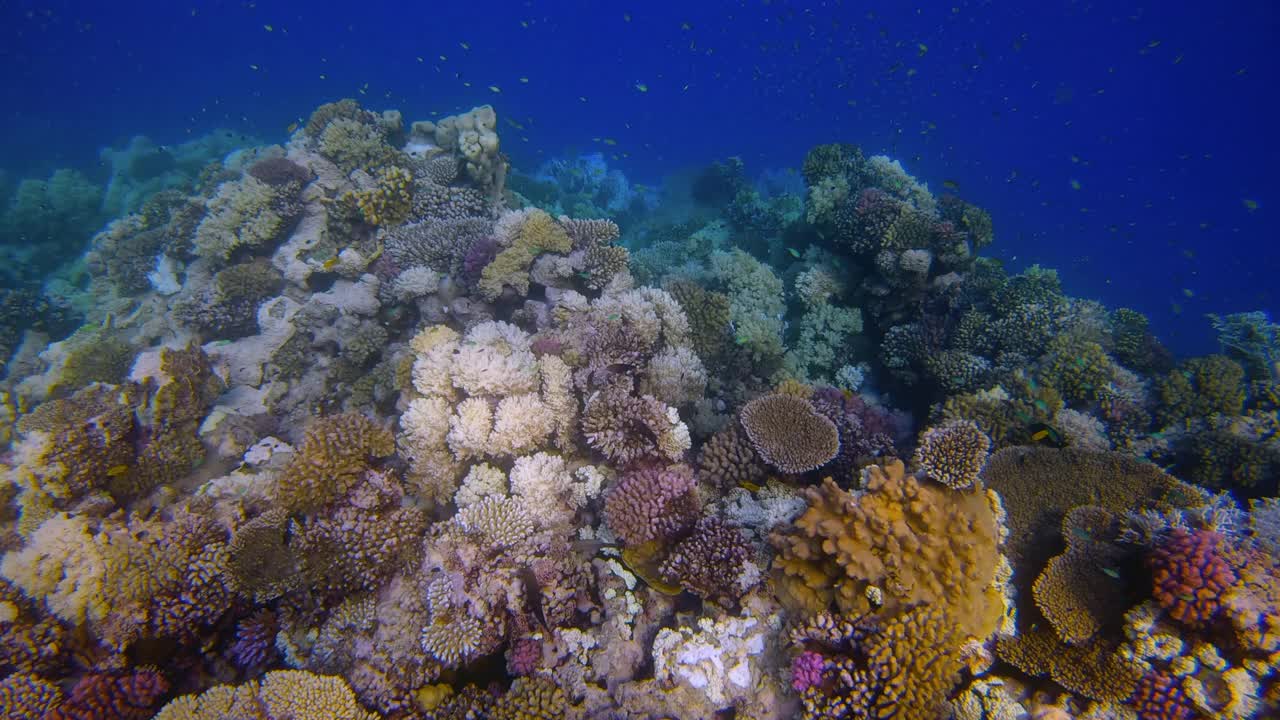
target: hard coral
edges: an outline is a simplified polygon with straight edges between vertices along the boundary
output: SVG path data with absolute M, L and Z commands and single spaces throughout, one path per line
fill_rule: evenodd
M 1135 589 L 1131 580 L 1134 550 L 1132 546 L 1117 543 L 1116 515 L 1110 511 L 1094 506 L 1079 506 L 1071 510 L 1063 521 L 1063 536 L 1067 543 L 1066 552 L 1052 559 L 1033 585 L 1033 595 L 1037 607 L 1065 643 L 1079 645 L 1091 639 L 1106 626 L 1116 624 L 1131 605 Z
M 656 463 L 642 463 L 623 473 L 614 487 L 609 490 L 605 502 L 605 516 L 610 528 L 628 545 L 636 545 L 655 540 L 668 541 L 683 533 L 695 522 L 698 511 L 698 501 L 694 492 L 695 479 L 691 469 L 684 465 L 664 465 Z
M 583 434 L 589 445 L 615 462 L 626 463 L 648 457 L 678 460 L 691 445 L 687 427 L 679 419 L 677 411 L 652 397 L 631 394 L 625 382 L 616 382 L 594 393 L 584 407 L 581 420 Z
M 947 614 L 951 623 L 969 636 L 984 639 L 995 629 L 1004 606 L 1000 588 L 995 585 L 999 535 L 995 510 L 984 492 L 961 493 L 938 485 L 922 484 L 906 474 L 902 462 L 895 460 L 884 467 L 870 466 L 864 473 L 864 490 L 856 495 L 844 491 L 827 478 L 821 486 L 806 491 L 810 507 L 795 522 L 795 530 L 775 534 L 770 541 L 780 550 L 774 564 L 779 573 L 779 589 L 787 602 L 811 611 L 823 611 L 833 604 L 843 612 L 855 616 L 875 611 L 888 615 L 917 603 L 928 603 Z
M 10 674 L 0 682 L 0 710 L 4 711 L 6 717 L 12 720 L 42 720 L 63 701 L 63 695 L 58 686 L 37 676 L 19 672 Z
M 913 461 L 926 476 L 954 489 L 961 490 L 971 487 L 976 483 L 987 458 L 991 443 L 989 438 L 972 421 L 956 420 L 926 430 L 921 436 Z
M 750 574 L 748 564 L 752 556 L 751 548 L 740 530 L 727 525 L 715 517 L 703 517 L 695 526 L 688 537 L 677 543 L 658 570 L 666 581 L 683 587 L 704 598 L 721 597 L 737 601 L 754 583 L 755 578 Z
M 1157 418 L 1164 425 L 1215 414 L 1236 415 L 1241 412 L 1245 397 L 1244 368 L 1238 363 L 1224 355 L 1212 355 L 1207 357 L 1190 359 L 1157 382 L 1156 387 L 1159 399 Z
M 822 656 L 821 670 L 814 659 L 807 660 L 800 678 L 802 706 L 806 720 L 824 720 L 828 718 L 892 718 L 904 720 L 931 720 L 943 716 L 944 701 L 958 680 L 963 666 L 961 655 L 962 637 L 941 611 L 924 605 L 913 607 L 883 620 L 865 617 L 852 621 L 820 615 L 793 633 L 793 640 L 808 652 Z M 815 670 L 820 674 L 821 682 L 813 682 Z
M 360 473 L 368 469 L 374 459 L 392 454 L 396 450 L 393 434 L 362 415 L 344 414 L 320 418 L 308 430 L 301 446 L 278 480 L 277 498 L 284 506 L 296 510 L 315 509 L 336 499 L 351 489 L 358 480 Z
M 504 287 L 512 287 L 521 297 L 529 294 L 529 268 L 538 256 L 545 253 L 569 253 L 573 248 L 573 241 L 563 227 L 548 214 L 539 210 L 526 215 L 510 245 L 497 254 L 493 261 L 483 268 L 477 287 L 483 298 L 491 301 L 497 299 L 502 293 Z
M 816 412 L 811 404 L 803 399 L 790 395 L 775 393 L 752 400 L 741 409 L 739 417 L 742 427 L 760 457 L 768 464 L 787 474 L 803 473 L 820 467 L 835 457 L 840 448 L 838 431 L 832 421 Z
M 1223 544 L 1226 539 L 1219 533 L 1205 529 L 1190 530 L 1175 528 L 1156 545 L 1147 559 L 1152 574 L 1153 596 L 1172 618 L 1191 628 L 1202 628 L 1214 620 L 1223 610 L 1223 596 L 1236 584 L 1236 573 L 1225 556 Z
M 169 690 L 169 684 L 158 672 L 151 670 L 139 670 L 129 675 L 117 676 L 102 674 L 89 674 L 80 679 L 72 689 L 66 701 L 45 716 L 45 720 L 146 720 L 154 714 L 156 702 Z
M 413 175 L 408 171 L 398 165 L 380 170 L 375 187 L 356 193 L 356 203 L 365 221 L 373 226 L 394 226 L 404 221 L 411 213 L 413 198 Z
M 1198 715 L 1195 706 L 1176 678 L 1161 672 L 1150 672 L 1143 676 L 1128 702 L 1137 712 L 1141 720 L 1191 720 Z

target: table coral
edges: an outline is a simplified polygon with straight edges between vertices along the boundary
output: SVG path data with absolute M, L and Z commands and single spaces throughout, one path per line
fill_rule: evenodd
M 739 412 L 739 421 L 757 453 L 768 464 L 787 474 L 798 474 L 818 468 L 835 457 L 839 449 L 839 435 L 832 421 L 817 412 L 809 402 L 791 395 L 776 393 L 760 397 L 746 404 Z
M 1062 536 L 1066 542 L 1066 551 L 1052 559 L 1034 582 L 1032 590 L 1036 605 L 1063 641 L 1069 644 L 1081 644 L 1098 634 L 1105 626 L 1114 625 L 1128 608 L 1135 593 L 1134 583 L 1135 547 L 1117 543 L 1117 518 L 1112 512 L 1095 506 L 1081 505 L 1068 512 L 1062 523 Z

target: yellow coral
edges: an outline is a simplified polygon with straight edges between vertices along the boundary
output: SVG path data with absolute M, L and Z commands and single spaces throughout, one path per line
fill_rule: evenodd
M 482 271 L 477 287 L 482 296 L 491 301 L 499 298 L 504 287 L 510 286 L 521 296 L 527 295 L 529 290 L 529 268 L 538 255 L 545 253 L 568 253 L 573 249 L 572 238 L 548 213 L 538 210 L 528 214 L 518 231 L 511 245 L 498 254 Z
M 809 509 L 795 522 L 795 532 L 773 536 L 780 552 L 774 563 L 781 575 L 779 586 L 783 597 L 809 611 L 822 611 L 833 603 L 844 613 L 855 616 L 878 610 L 886 615 L 923 602 L 942 609 L 965 635 L 983 640 L 997 628 L 1005 605 L 995 578 L 999 556 L 997 519 L 984 491 L 959 492 L 941 486 L 923 485 L 906 474 L 902 462 L 894 459 L 884 467 L 872 466 L 864 473 L 864 492 L 855 496 L 839 488 L 829 477 L 821 486 L 807 490 Z M 869 597 L 880 600 L 875 608 Z
M 309 509 L 324 505 L 340 497 L 353 487 L 360 473 L 371 467 L 371 459 L 383 457 L 394 453 L 395 445 L 392 434 L 364 416 L 352 414 L 342 414 L 319 419 L 308 430 L 303 443 L 281 475 L 276 492 L 278 500 L 289 508 L 297 510 Z
M 414 180 L 412 174 L 403 168 L 395 166 L 381 170 L 377 180 L 377 184 L 373 189 L 355 192 L 355 202 L 366 222 L 376 226 L 390 226 L 402 223 L 409 215 L 412 208 Z

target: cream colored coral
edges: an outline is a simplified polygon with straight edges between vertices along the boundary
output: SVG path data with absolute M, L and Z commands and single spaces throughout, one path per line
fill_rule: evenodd
M 401 440 L 401 448 L 411 456 L 423 454 L 427 451 L 444 449 L 450 429 L 450 406 L 447 400 L 439 397 L 423 397 L 413 399 L 400 419 L 402 431 Z
M 454 385 L 472 395 L 485 394 L 501 396 L 532 392 L 537 384 L 536 359 L 530 349 L 529 336 L 517 327 L 508 323 L 491 321 L 479 324 L 469 331 L 456 352 L 452 368 Z
M 0 563 L 0 573 L 33 600 L 44 601 L 49 610 L 59 618 L 75 625 L 103 618 L 109 610 L 108 601 L 103 595 L 103 582 L 107 565 L 100 539 L 91 532 L 89 522 L 83 517 L 60 512 L 42 523 L 22 549 L 7 553 Z
M 513 465 L 510 476 L 510 483 L 513 494 L 522 504 L 539 525 L 546 527 L 565 525 L 571 521 L 577 507 L 572 504 L 574 498 L 571 488 L 574 482 L 562 456 L 540 452 L 533 455 L 518 457 Z
M 544 445 L 549 439 L 555 427 L 553 416 L 545 404 L 533 393 L 505 397 L 499 402 L 496 410 L 493 431 L 489 438 L 490 453 L 516 455 Z
M 468 507 L 490 496 L 505 496 L 508 491 L 508 484 L 506 474 L 500 469 L 486 463 L 480 463 L 471 467 L 454 497 L 455 504 L 460 508 Z
M 542 385 L 542 399 L 554 423 L 554 441 L 557 448 L 566 451 L 572 449 L 578 414 L 578 401 L 573 391 L 571 369 L 560 357 L 552 355 L 547 355 L 538 360 Z
M 473 456 L 483 455 L 489 450 L 490 436 L 493 425 L 493 414 L 488 401 L 481 398 L 468 398 L 459 403 L 453 416 L 449 421 L 447 443 L 457 459 L 461 461 Z
M 641 385 L 641 392 L 653 396 L 666 404 L 678 407 L 689 404 L 702 397 L 707 385 L 707 372 L 701 361 L 694 351 L 687 345 L 663 350 L 653 357 L 645 369 Z

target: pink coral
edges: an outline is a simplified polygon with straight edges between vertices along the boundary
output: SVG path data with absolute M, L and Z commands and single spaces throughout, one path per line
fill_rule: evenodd
M 695 522 L 698 512 L 698 503 L 694 492 L 695 478 L 691 469 L 683 464 L 667 465 L 655 463 L 641 463 L 623 474 L 618 483 L 609 493 L 605 502 L 605 514 L 609 526 L 626 544 L 635 545 L 654 540 L 670 539 L 685 531 Z
M 1212 621 L 1222 609 L 1222 596 L 1236 583 L 1237 575 L 1222 553 L 1223 538 L 1218 532 L 1202 529 L 1189 531 L 1179 528 L 1169 533 L 1153 550 L 1148 560 L 1152 575 L 1154 597 L 1170 616 L 1189 627 L 1200 628 Z
M 1189 720 L 1197 715 L 1193 704 L 1176 678 L 1157 672 L 1151 672 L 1142 678 L 1128 703 L 1136 710 L 1140 720 Z
M 510 674 L 517 677 L 530 675 L 541 665 L 542 657 L 541 642 L 533 637 L 522 637 L 513 642 L 507 653 L 507 667 Z
M 820 686 L 822 682 L 822 673 L 826 665 L 826 661 L 822 654 L 807 649 L 794 659 L 791 668 L 791 686 L 798 693 L 812 687 Z
M 157 671 L 142 669 L 123 676 L 100 674 L 90 674 L 80 679 L 73 688 L 67 701 L 45 716 L 45 720 L 145 720 L 154 714 L 159 700 L 168 690 L 169 684 Z

